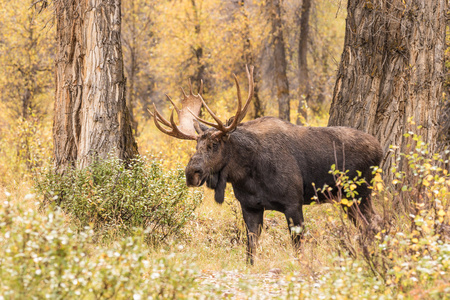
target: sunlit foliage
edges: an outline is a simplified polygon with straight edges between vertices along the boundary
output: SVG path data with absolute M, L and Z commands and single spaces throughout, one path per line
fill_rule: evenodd
M 122 32 L 128 103 L 133 109 L 140 154 L 152 154 L 157 165 L 148 162 L 139 164 L 141 173 L 118 164 L 105 171 L 105 166 L 70 174 L 65 177 L 37 177 L 42 166 L 51 166 L 51 125 L 53 101 L 54 29 L 50 7 L 39 14 L 31 7 L 34 1 L 22 2 L 0 0 L 0 215 L 0 296 L 10 299 L 34 296 L 38 298 L 98 298 L 139 299 L 154 298 L 199 299 L 234 297 L 238 298 L 353 299 L 445 298 L 450 294 L 449 199 L 448 153 L 441 155 L 429 153 L 421 138 L 411 133 L 416 143 L 402 156 L 409 167 L 409 174 L 395 173 L 394 181 L 385 184 L 379 171 L 375 177 L 373 197 L 380 220 L 367 232 L 358 232 L 342 212 L 342 205 L 351 207 L 358 198 L 353 192 L 357 184 L 366 184 L 334 170 L 345 196 L 337 200 L 335 205 L 312 205 L 305 208 L 305 232 L 302 251 L 296 254 L 291 247 L 284 217 L 274 212 L 267 212 L 255 267 L 245 265 L 245 230 L 239 206 L 231 189 L 227 189 L 225 203 L 221 206 L 214 203 L 212 192 L 206 190 L 202 204 L 194 210 L 200 199 L 186 197 L 187 190 L 179 167 L 187 162 L 195 147 L 192 141 L 181 141 L 165 136 L 156 129 L 146 110 L 154 102 L 167 116 L 171 107 L 165 100 L 165 92 L 177 99 L 190 77 L 196 90 L 200 77 L 205 81 L 204 98 L 221 119 L 230 118 L 236 107 L 236 94 L 232 73 L 237 73 L 244 95 L 247 91 L 245 73 L 245 30 L 249 29 L 250 49 L 255 58 L 255 68 L 261 72 L 260 92 L 266 115 L 277 115 L 271 71 L 270 31 L 265 1 L 222 1 L 214 0 L 148 1 L 138 0 L 122 1 Z M 346 1 L 334 0 L 313 0 L 310 48 L 308 57 L 313 88 L 310 125 L 325 125 L 337 67 L 343 44 Z M 291 119 L 295 121 L 298 81 L 297 55 L 300 1 L 283 1 L 283 23 L 287 44 L 288 76 L 291 92 Z M 155 202 L 168 204 L 159 213 L 168 229 L 175 225 L 176 232 L 155 249 L 148 239 L 147 224 L 122 220 L 123 216 L 133 210 L 144 216 Z M 36 195 L 30 187 L 32 176 L 40 183 L 46 197 Z M 73 198 L 62 206 L 48 204 L 65 197 Z M 183 217 L 181 222 L 169 222 L 172 213 Z M 179 195 L 183 203 L 175 201 L 169 195 Z M 118 210 L 116 203 L 128 206 Z
M 22 2 L 0 0 L 0 17 L 2 21 L 0 25 L 0 161 L 0 172 L 6 176 L 0 178 L 0 184 L 7 184 L 19 180 L 35 167 L 41 165 L 44 159 L 51 155 L 50 151 L 51 125 L 50 121 L 53 104 L 53 72 L 54 57 L 52 52 L 54 31 L 51 22 L 51 11 L 46 11 L 38 16 L 37 12 L 30 8 L 34 1 Z

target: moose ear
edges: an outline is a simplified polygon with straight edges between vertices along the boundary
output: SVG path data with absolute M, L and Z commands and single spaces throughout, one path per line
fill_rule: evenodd
M 197 133 L 198 134 L 200 135 L 205 131 L 209 128 L 207 126 L 203 124 L 198 122 L 197 120 L 193 120 L 193 122 L 194 128 Z

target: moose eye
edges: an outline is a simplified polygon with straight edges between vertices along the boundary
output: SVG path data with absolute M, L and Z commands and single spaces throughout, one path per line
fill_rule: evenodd
M 219 146 L 218 143 L 211 143 L 213 144 L 209 144 L 207 147 L 207 148 L 210 152 L 211 150 L 215 152 L 216 151 L 217 151 Z

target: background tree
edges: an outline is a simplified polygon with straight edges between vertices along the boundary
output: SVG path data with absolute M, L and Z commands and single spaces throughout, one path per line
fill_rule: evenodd
M 271 25 L 271 44 L 273 48 L 273 68 L 276 93 L 278 104 L 278 114 L 279 118 L 290 121 L 290 109 L 289 86 L 289 82 L 287 76 L 287 67 L 285 43 L 283 34 L 282 13 L 282 9 L 281 0 L 270 0 L 269 6 Z
M 150 65 L 150 61 L 154 45 L 153 22 L 153 17 L 152 12 L 155 4 L 153 1 L 139 0 L 131 0 L 122 2 L 122 35 L 123 47 L 124 65 L 127 82 L 126 91 L 126 96 L 127 106 L 130 113 L 130 118 L 134 133 L 137 137 L 139 133 L 138 128 L 138 110 L 146 112 L 150 105 L 149 99 L 153 93 L 154 79 L 153 73 Z
M 240 0 L 238 3 L 242 18 L 243 27 L 242 34 L 242 40 L 244 44 L 243 49 L 243 59 L 248 66 L 260 66 L 258 56 L 259 53 L 255 51 L 252 41 L 251 34 L 250 22 L 247 11 L 246 6 L 246 0 Z M 255 119 L 260 117 L 264 115 L 264 108 L 259 92 L 259 81 L 261 80 L 259 67 L 254 70 L 254 87 L 253 108 L 253 118 Z
M 405 152 L 407 144 L 411 143 L 411 138 L 403 135 L 411 130 L 422 136 L 424 141 L 430 145 L 430 152 L 435 149 L 439 104 L 441 100 L 444 69 L 444 59 L 447 1 L 441 0 L 437 1 L 401 0 L 387 1 L 365 1 L 349 0 L 345 44 L 340 64 L 330 112 L 329 125 L 341 125 L 354 127 L 370 133 L 377 137 L 384 147 L 385 157 L 382 165 L 385 172 L 389 172 L 393 163 L 390 152 Z M 390 149 L 390 144 L 399 148 Z
M 27 4 L 1 0 L 0 5 L 0 17 L 2 21 L 0 26 L 0 141 L 5 142 L 4 146 L 0 144 L 0 156 L 5 158 L 5 161 L 0 161 L 0 165 L 14 165 L 14 172 L 23 173 L 22 166 L 29 171 L 38 164 L 43 154 L 45 146 L 48 142 L 47 134 L 41 130 L 43 126 L 47 126 L 51 112 L 49 99 L 52 95 L 52 69 L 54 56 L 53 51 L 54 43 L 50 37 L 53 32 L 51 26 L 45 26 L 49 18 L 49 13 L 38 14 L 34 9 L 29 9 L 35 1 L 28 1 Z M 0 172 L 5 171 L 0 166 Z
M 53 132 L 54 142 L 55 165 L 57 169 L 61 171 L 72 165 L 82 168 L 89 164 L 93 157 L 105 158 L 111 151 L 119 158 L 127 160 L 137 154 L 137 146 L 134 139 L 130 122 L 130 118 L 125 99 L 125 84 L 121 38 L 121 4 L 119 0 L 105 2 L 97 0 L 88 2 L 77 0 L 73 1 L 55 1 L 57 41 L 56 92 L 54 126 Z
M 309 25 L 309 20 L 311 8 L 311 0 L 303 0 L 300 13 L 300 26 L 299 45 L 298 56 L 299 78 L 299 98 L 298 113 L 296 122 L 299 126 L 307 122 L 307 109 L 311 91 L 310 90 L 310 83 L 308 71 L 307 57 L 308 49 Z

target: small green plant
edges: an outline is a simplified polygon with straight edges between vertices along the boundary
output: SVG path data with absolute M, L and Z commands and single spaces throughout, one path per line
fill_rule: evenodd
M 44 172 L 41 179 L 36 182 L 37 191 L 44 196 L 44 205 L 56 205 L 71 216 L 81 229 L 89 225 L 103 238 L 130 233 L 134 228 L 139 227 L 145 230 L 148 242 L 155 243 L 163 242 L 169 237 L 181 234 L 183 226 L 193 217 L 195 208 L 200 204 L 202 193 L 196 190 L 190 192 L 184 182 L 184 173 L 180 168 L 170 171 L 163 171 L 160 161 L 152 160 L 148 166 L 142 158 L 137 158 L 127 165 L 122 161 L 116 158 L 109 158 L 105 160 L 98 160 L 85 169 L 81 170 L 69 170 L 62 175 L 58 174 L 51 170 Z

